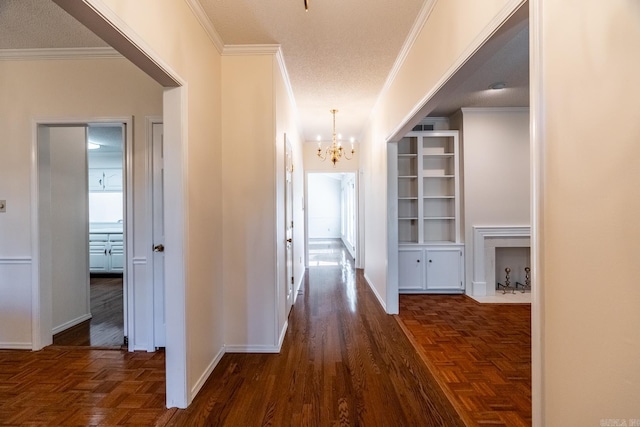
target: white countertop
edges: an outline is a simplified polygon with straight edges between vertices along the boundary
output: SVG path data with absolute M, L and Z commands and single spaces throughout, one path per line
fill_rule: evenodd
M 107 234 L 122 233 L 123 231 L 123 223 L 89 223 L 89 230 L 90 234 L 94 234 L 101 233 Z

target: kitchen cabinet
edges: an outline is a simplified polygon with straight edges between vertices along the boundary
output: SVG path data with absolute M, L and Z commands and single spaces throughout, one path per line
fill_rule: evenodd
M 90 168 L 88 174 L 89 191 L 96 191 L 119 192 L 123 191 L 123 172 L 121 168 Z
M 123 237 L 122 233 L 90 233 L 89 238 L 89 249 L 90 273 L 122 273 L 124 270 L 124 254 Z

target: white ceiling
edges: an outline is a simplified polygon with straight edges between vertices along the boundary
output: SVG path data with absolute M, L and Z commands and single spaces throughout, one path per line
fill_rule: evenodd
M 208 17 L 226 45 L 243 44 L 280 44 L 288 72 L 298 111 L 298 117 L 306 140 L 315 141 L 318 134 L 326 141 L 331 137 L 331 108 L 339 109 L 336 119 L 337 132 L 348 138 L 352 136 L 359 138 L 375 102 L 425 0 L 349 0 L 309 0 L 309 10 L 305 13 L 304 0 L 199 0 Z M 422 113 L 433 115 L 448 115 L 462 107 L 501 106 L 528 106 L 528 41 L 526 25 L 521 22 L 489 48 L 482 50 L 460 75 L 443 89 L 436 105 L 431 105 Z M 105 47 L 104 42 L 49 0 L 0 0 L 0 49 L 91 47 Z M 487 86 L 497 81 L 504 81 L 509 87 L 505 90 L 488 94 Z

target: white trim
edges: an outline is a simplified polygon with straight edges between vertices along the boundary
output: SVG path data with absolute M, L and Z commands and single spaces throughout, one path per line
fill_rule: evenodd
M 544 85 L 543 68 L 543 29 L 542 25 L 543 13 L 543 0 L 529 0 L 529 29 L 530 57 L 529 61 L 530 87 L 530 151 L 531 165 L 530 169 L 531 177 L 531 278 L 535 285 L 531 292 L 532 302 L 531 307 L 532 341 L 532 426 L 539 427 L 544 425 L 545 415 L 544 392 L 544 351 L 545 347 L 543 331 L 545 326 L 544 319 L 544 279 L 542 273 L 542 250 L 541 246 L 544 214 L 545 171 L 544 107 L 545 101 L 543 89 Z
M 4 60 L 7 61 L 11 60 L 15 61 L 26 60 L 58 60 L 81 59 L 121 59 L 124 57 L 112 47 L 92 47 L 90 48 L 48 48 L 26 49 L 0 49 L 0 61 Z
M 133 257 L 132 260 L 132 264 L 135 265 L 146 265 L 147 263 L 147 258 L 145 257 Z
M 378 103 L 390 88 L 407 58 L 419 35 L 430 16 L 436 4 L 437 0 L 427 0 L 424 3 L 414 22 L 412 27 L 400 51 L 388 76 L 379 94 L 376 102 L 372 111 L 375 111 Z
M 518 113 L 527 112 L 531 109 L 528 107 L 466 107 L 459 109 L 464 113 L 503 113 L 516 112 Z
M 52 334 L 54 335 L 64 331 L 83 322 L 92 318 L 91 313 L 88 313 L 66 322 L 62 324 L 52 328 Z
M 16 342 L 0 342 L 0 350 L 32 350 L 32 343 Z
M 0 259 L 0 265 L 31 264 L 32 262 L 32 258 L 30 257 L 3 257 L 1 258 Z
M 372 291 L 376 297 L 378 301 L 384 310 L 388 314 L 394 314 L 392 313 L 388 313 L 386 305 L 384 301 L 379 294 L 373 285 L 365 270 L 363 274 L 363 276 L 369 287 Z
M 132 147 L 133 135 L 133 116 L 105 117 L 106 116 L 93 117 L 63 116 L 61 117 L 32 117 L 31 176 L 31 231 L 32 253 L 31 279 L 32 299 L 32 350 L 39 350 L 52 342 L 51 331 L 54 329 L 50 319 L 46 316 L 48 324 L 43 324 L 42 311 L 43 297 L 50 305 L 52 296 L 43 294 L 40 284 L 40 265 L 39 201 L 39 193 L 38 138 L 38 127 L 43 126 L 53 126 L 57 125 L 74 126 L 86 126 L 90 124 L 111 123 L 123 124 L 126 128 L 126 136 Z M 127 203 L 125 215 L 125 233 L 128 227 L 133 227 L 133 202 Z M 124 284 L 127 294 L 133 294 L 133 288 L 127 263 L 124 276 Z M 127 331 L 132 323 L 125 312 L 124 322 L 125 331 L 131 343 L 132 337 Z M 127 156 L 132 156 L 132 151 L 123 150 L 124 160 L 132 164 L 132 158 L 127 160 Z M 125 257 L 128 257 L 128 245 L 125 249 Z M 133 298 L 127 295 L 125 303 Z M 128 187 L 131 185 L 127 184 L 127 193 L 132 193 Z M 123 234 L 128 242 L 127 234 Z M 128 303 L 125 310 L 129 310 Z M 132 194 L 126 196 L 133 198 Z M 130 183 L 130 178 L 125 181 Z M 133 235 L 130 229 L 129 235 Z
M 145 203 L 147 208 L 145 213 L 146 223 L 144 240 L 146 248 L 146 254 L 145 263 L 148 265 L 145 271 L 147 281 L 146 286 L 149 291 L 151 296 L 148 300 L 147 308 L 148 312 L 153 314 L 150 317 L 150 326 L 148 330 L 146 351 L 150 352 L 154 352 L 156 348 L 155 329 L 155 294 L 154 281 L 153 228 L 153 157 L 154 153 L 153 144 L 153 124 L 163 124 L 163 116 L 147 116 L 145 119 L 146 130 L 145 141 L 145 147 L 147 155 L 145 161 L 143 175 L 145 178 Z
M 385 139 L 388 142 L 393 141 L 404 134 L 403 130 L 412 119 L 416 117 L 429 100 L 435 96 L 445 85 L 462 67 L 491 37 L 527 0 L 509 0 L 499 13 L 494 16 L 494 17 L 476 37 L 442 76 L 431 88 L 414 106 L 405 116 L 396 127 L 392 129 Z
M 224 49 L 224 43 L 221 37 L 215 28 L 198 0 L 185 0 L 187 4 L 192 11 L 198 21 L 205 31 L 207 35 L 214 45 L 219 53 L 222 53 Z
M 282 328 L 281 327 L 280 335 L 278 341 L 278 351 L 279 353 L 282 346 L 288 327 L 288 321 L 289 320 L 285 321 Z
M 224 347 L 225 353 L 279 353 L 281 349 L 277 346 L 265 345 L 225 345 Z
M 299 292 L 301 288 L 304 281 L 305 275 L 306 272 L 308 268 L 305 268 L 300 278 L 299 279 L 297 284 L 293 291 L 294 295 L 293 296 L 293 304 L 294 306 L 296 302 L 299 295 Z
M 226 45 L 222 53 L 222 56 L 256 55 L 275 55 L 282 50 L 280 44 L 243 44 L 241 45 Z
M 202 388 L 213 371 L 218 364 L 225 353 L 224 346 L 216 355 L 211 362 L 207 367 L 207 368 L 194 385 L 191 389 L 191 393 L 190 400 L 194 398 Z
M 473 290 L 473 295 L 480 296 L 491 295 L 495 285 L 487 283 L 487 270 L 486 265 L 487 261 L 485 251 L 488 239 L 497 238 L 527 238 L 527 245 L 530 245 L 529 241 L 531 234 L 531 226 L 473 226 L 473 278 L 472 282 Z M 514 246 L 524 246 L 521 241 Z
M 186 294 L 189 227 L 188 182 L 188 87 L 184 85 L 176 88 L 165 88 L 163 96 L 163 112 L 165 167 L 165 222 L 175 226 L 165 228 L 165 281 L 172 285 L 165 287 L 166 333 L 166 373 L 167 407 L 186 408 L 190 402 L 190 396 L 188 384 L 188 363 L 187 352 L 190 347 L 187 332 L 187 314 L 189 310 Z

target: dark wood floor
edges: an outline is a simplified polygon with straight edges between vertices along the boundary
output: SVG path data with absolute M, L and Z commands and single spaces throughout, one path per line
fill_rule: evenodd
M 531 312 L 529 304 L 480 304 L 466 296 L 420 295 L 401 295 L 399 319 L 423 357 L 423 359 L 469 426 L 492 425 L 514 427 L 531 425 Z
M 53 345 L 70 346 L 88 346 L 106 348 L 120 348 L 124 343 L 123 304 L 123 275 L 92 275 L 90 279 L 90 304 L 92 317 L 93 318 L 53 336 Z
M 280 354 L 226 354 L 189 408 L 185 410 L 164 410 L 164 353 L 132 353 L 53 346 L 40 352 L 0 351 L 0 425 L 88 425 L 263 426 L 307 425 L 312 426 L 463 426 L 462 421 L 394 318 L 385 314 L 359 272 L 355 275 L 351 259 L 333 242 L 318 242 L 314 249 L 327 255 L 327 261 L 309 270 L 300 295 L 290 315 L 288 331 Z

